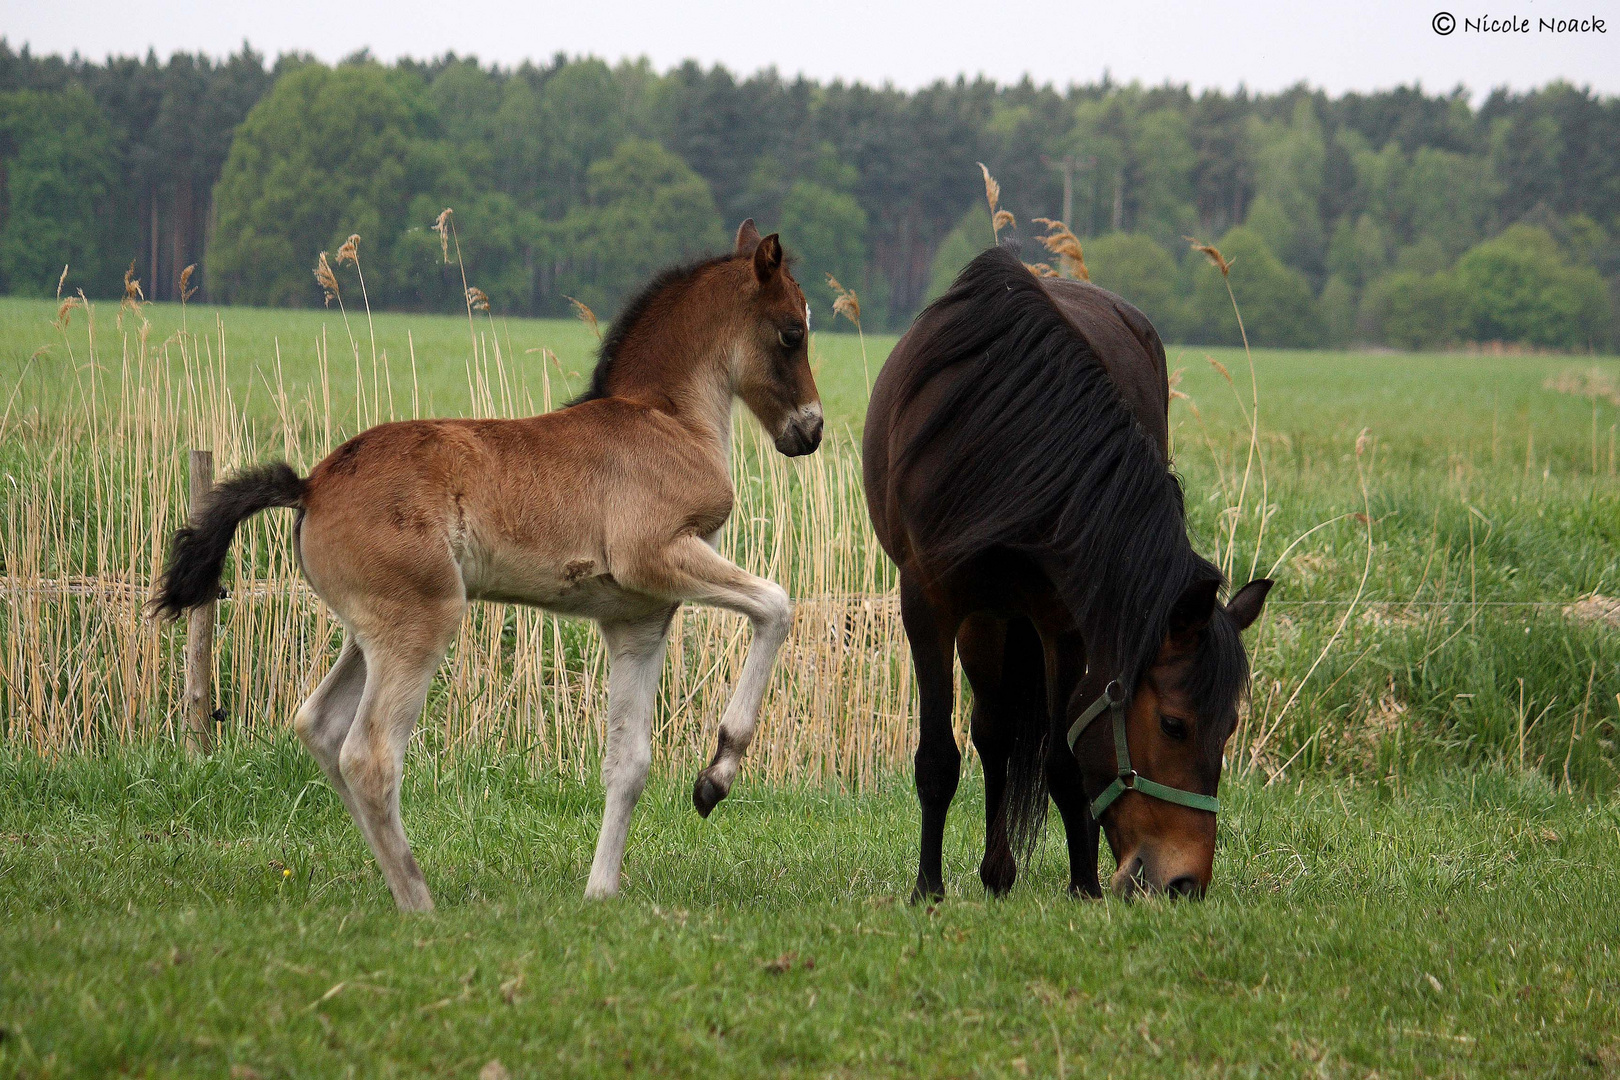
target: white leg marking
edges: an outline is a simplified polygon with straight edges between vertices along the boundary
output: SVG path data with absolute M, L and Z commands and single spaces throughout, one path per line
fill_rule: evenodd
M 750 619 L 753 637 L 739 679 L 721 721 L 716 756 L 699 777 L 694 790 L 694 804 L 705 817 L 729 792 L 743 755 L 753 737 L 777 652 L 791 631 L 794 610 L 785 589 L 773 582 L 746 572 L 694 537 L 674 543 L 667 553 L 685 599 L 738 612 Z
M 390 651 L 383 642 L 367 646 L 367 677 L 357 714 L 339 752 L 339 771 L 352 795 L 352 809 L 401 911 L 427 911 L 433 908 L 432 897 L 406 837 L 400 815 L 400 792 L 405 752 L 437 668 L 448 645 L 448 638 L 436 648 L 411 647 Z
M 631 817 L 645 785 L 651 761 L 650 733 L 673 607 L 652 617 L 630 622 L 602 623 L 602 630 L 610 652 L 607 746 L 603 762 L 603 776 L 606 793 L 603 821 L 585 894 L 591 900 L 617 895 Z
M 366 666 L 363 654 L 352 634 L 346 634 L 341 651 L 333 666 L 299 710 L 294 721 L 295 730 L 353 816 L 359 820 L 352 794 L 342 776 L 339 764 L 340 751 L 357 712 L 365 685 Z

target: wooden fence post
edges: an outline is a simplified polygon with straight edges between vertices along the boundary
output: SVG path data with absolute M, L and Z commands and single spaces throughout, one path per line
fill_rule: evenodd
M 185 655 L 185 677 L 184 698 L 186 718 L 192 745 L 205 753 L 212 748 L 214 721 L 212 703 L 213 647 L 215 630 L 216 602 L 211 600 L 189 611 Z M 204 498 L 213 486 L 213 456 L 210 450 L 191 450 L 190 457 L 189 517 L 192 522 L 196 522 Z

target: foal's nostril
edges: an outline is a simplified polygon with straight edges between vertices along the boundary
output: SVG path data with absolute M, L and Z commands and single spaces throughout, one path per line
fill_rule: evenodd
M 824 422 L 821 415 L 815 415 L 805 427 L 806 442 L 813 449 L 818 446 L 822 437 Z
M 1166 887 L 1166 893 L 1175 898 L 1187 898 L 1196 899 L 1203 893 L 1198 879 L 1191 875 L 1182 875 L 1170 881 Z

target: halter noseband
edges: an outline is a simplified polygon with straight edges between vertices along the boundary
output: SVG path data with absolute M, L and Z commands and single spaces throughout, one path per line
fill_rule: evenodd
M 1099 821 L 1102 814 L 1120 795 L 1129 790 L 1167 802 L 1213 813 L 1219 810 L 1218 798 L 1160 784 L 1141 776 L 1132 768 L 1128 749 L 1123 691 L 1118 681 L 1113 679 L 1105 688 L 1103 692 L 1076 720 L 1067 733 L 1067 741 L 1072 755 L 1076 743 L 1088 726 L 1106 710 L 1112 713 L 1113 734 L 1118 770 L 1116 778 L 1089 806 L 1093 820 Z

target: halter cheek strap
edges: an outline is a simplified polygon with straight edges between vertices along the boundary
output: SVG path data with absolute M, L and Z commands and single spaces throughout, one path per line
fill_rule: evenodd
M 1089 806 L 1093 820 L 1100 820 L 1102 813 L 1128 789 L 1166 802 L 1218 814 L 1219 806 L 1218 798 L 1160 784 L 1139 775 L 1131 766 L 1127 739 L 1124 694 L 1117 680 L 1110 682 L 1103 692 L 1080 716 L 1068 730 L 1067 741 L 1072 755 L 1077 742 L 1089 725 L 1106 711 L 1111 714 L 1118 775 Z

